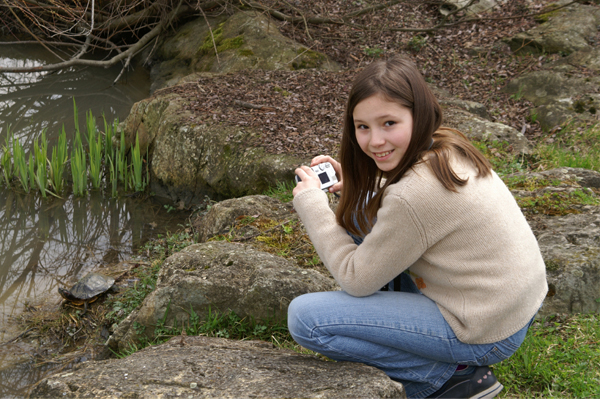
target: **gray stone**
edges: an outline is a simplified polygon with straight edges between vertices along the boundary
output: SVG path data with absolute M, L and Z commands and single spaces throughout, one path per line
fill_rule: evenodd
M 574 65 L 583 67 L 592 71 L 600 72 L 600 48 L 588 48 L 574 53 L 557 61 L 555 65 L 559 66 L 565 65 L 568 66 Z
M 459 108 L 485 119 L 489 119 L 489 115 L 485 106 L 485 105 L 477 102 L 459 99 L 457 98 L 440 98 L 439 101 L 441 105 L 444 105 Z
M 143 152 L 150 147 L 150 157 L 151 189 L 157 196 L 167 198 L 176 203 L 182 201 L 186 204 L 203 202 L 205 195 L 215 199 L 229 198 L 261 193 L 280 182 L 292 181 L 295 167 L 306 160 L 290 156 L 269 154 L 262 148 L 246 146 L 242 144 L 248 136 L 256 133 L 252 129 L 218 124 L 193 124 L 188 122 L 193 118 L 189 111 L 185 111 L 186 101 L 174 93 L 158 95 L 134 104 L 130 114 L 123 124 L 127 143 L 134 143 L 137 134 Z
M 323 54 L 309 49 L 281 34 L 274 23 L 263 13 L 240 11 L 228 18 L 224 17 L 207 19 L 211 26 L 212 34 L 204 18 L 199 18 L 184 25 L 162 43 L 153 59 L 151 93 L 160 88 L 176 85 L 186 76 L 198 72 L 228 73 L 248 69 L 281 70 L 313 69 L 326 70 L 340 70 L 340 66 Z M 216 46 L 218 57 L 214 54 Z M 216 40 L 214 45 L 212 39 Z
M 491 12 L 494 8 L 500 4 L 506 3 L 507 0 L 481 0 L 473 2 L 466 10 L 469 15 Z M 440 12 L 444 15 L 448 15 L 452 11 L 467 6 L 470 2 L 470 0 L 445 0 L 443 5 L 440 8 Z
M 596 120 L 597 107 L 600 102 L 600 96 L 595 93 L 600 82 L 599 78 L 578 78 L 564 72 L 552 70 L 543 70 L 526 74 L 509 82 L 504 91 L 523 97 L 537 106 L 530 112 L 545 130 L 549 130 L 554 127 L 574 119 L 582 121 L 589 120 Z
M 506 125 L 472 116 L 471 118 L 465 118 L 459 122 L 457 128 L 471 139 L 482 141 L 505 141 L 512 145 L 514 150 L 518 153 L 530 153 L 530 144 L 526 137 L 521 133 L 515 129 Z
M 152 338 L 154 334 L 154 327 L 160 323 L 168 326 L 189 324 L 192 312 L 196 314 L 200 320 L 204 320 L 209 311 L 224 313 L 233 311 L 240 317 L 252 317 L 257 320 L 284 320 L 287 315 L 287 308 L 292 299 L 307 292 L 330 291 L 339 289 L 334 280 L 311 269 L 301 269 L 291 261 L 257 250 L 248 245 L 218 241 L 192 245 L 169 257 L 164 263 L 160 271 L 155 289 L 144 301 L 140 308 L 123 321 L 108 341 L 108 346 L 125 350 L 131 343 L 136 343 L 141 329 L 146 337 Z
M 548 21 L 526 32 L 519 33 L 507 40 L 513 52 L 518 54 L 525 53 L 559 53 L 567 55 L 579 50 L 591 48 L 587 40 L 596 34 L 600 16 L 597 7 L 575 4 L 566 9 L 562 9 L 555 12 L 550 12 Z
M 203 242 L 216 235 L 226 233 L 235 222 L 238 217 L 245 216 L 264 217 L 275 220 L 283 220 L 290 217 L 294 211 L 291 203 L 286 204 L 273 198 L 262 195 L 254 195 L 222 201 L 212 206 L 206 214 L 199 217 L 194 220 L 193 225 L 195 230 L 198 235 L 198 241 Z
M 542 70 L 529 73 L 510 81 L 507 85 L 505 90 L 509 93 L 513 93 L 530 101 L 536 105 L 542 105 L 564 101 L 570 101 L 571 97 L 580 93 L 593 90 L 598 86 L 592 81 L 587 82 L 583 79 L 570 77 L 561 72 L 549 70 Z
M 269 343 L 254 341 L 237 341 L 198 336 L 200 337 L 176 337 L 164 344 L 146 348 L 123 359 L 115 359 L 81 364 L 74 370 L 57 374 L 40 381 L 31 394 L 31 398 L 73 398 L 96 397 L 151 398 L 164 397 L 209 398 L 281 398 L 285 397 L 320 398 L 406 398 L 402 385 L 391 380 L 381 370 L 359 363 L 323 361 L 315 356 L 301 354 L 285 349 L 274 349 Z
M 553 216 L 541 215 L 530 216 L 530 225 L 536 237 L 546 265 L 549 293 L 540 312 L 540 316 L 561 313 L 597 313 L 600 309 L 600 207 L 592 205 L 572 204 L 568 208 L 569 214 Z M 592 191 L 600 186 L 600 173 L 586 169 L 565 167 L 539 172 L 514 174 L 506 177 L 511 178 L 520 177 L 534 183 L 535 191 L 513 190 L 515 197 L 527 197 L 531 198 L 550 193 L 564 194 L 582 190 L 592 197 L 597 195 Z M 545 186 L 539 184 L 549 181 L 550 185 Z
M 600 208 L 588 206 L 584 209 L 584 213 L 544 218 L 542 229 L 534 229 L 546 264 L 547 272 L 547 278 L 550 291 L 539 314 L 546 315 L 561 313 L 598 313 L 600 309 Z
M 581 168 L 563 167 L 540 172 L 516 173 L 507 177 L 520 177 L 525 176 L 529 179 L 541 180 L 542 179 L 551 180 L 556 179 L 562 182 L 572 183 L 574 181 L 582 187 L 595 188 L 600 188 L 600 173 L 595 171 Z

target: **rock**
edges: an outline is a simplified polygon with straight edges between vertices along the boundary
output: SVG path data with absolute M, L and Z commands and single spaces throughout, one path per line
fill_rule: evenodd
M 509 93 L 514 93 L 530 101 L 536 105 L 543 105 L 566 100 L 577 94 L 591 90 L 598 85 L 592 82 L 587 82 L 583 79 L 570 77 L 563 73 L 550 70 L 543 70 L 529 73 L 510 81 L 507 85 L 505 90 Z
M 485 105 L 477 102 L 459 99 L 457 98 L 440 98 L 439 101 L 442 106 L 450 106 L 459 108 L 478 116 L 484 119 L 489 119 L 489 115 L 485 106 Z
M 206 214 L 197 218 L 193 223 L 194 228 L 199 237 L 198 241 L 203 242 L 216 235 L 225 233 L 232 226 L 237 218 L 243 216 L 252 216 L 256 217 L 260 216 L 279 221 L 289 217 L 293 211 L 293 207 L 291 203 L 283 203 L 273 198 L 262 195 L 254 195 L 222 201 L 212 206 Z
M 284 70 L 310 69 L 331 70 L 340 70 L 340 66 L 323 54 L 309 49 L 282 35 L 279 31 L 275 22 L 270 20 L 265 14 L 247 11 L 240 11 L 228 18 L 224 17 L 209 19 L 211 30 L 209 30 L 205 18 L 199 18 L 184 25 L 180 28 L 160 46 L 154 59 L 151 74 L 152 82 L 151 91 L 177 84 L 185 76 L 198 72 L 226 73 L 239 71 L 243 69 Z M 215 47 L 218 53 L 218 59 L 215 55 Z
M 529 217 L 529 222 L 537 239 L 546 264 L 549 292 L 539 315 L 549 315 L 559 313 L 596 313 L 600 311 L 600 241 L 600 206 L 563 203 L 565 212 L 557 216 L 538 215 Z M 518 198 L 523 197 L 535 198 L 547 194 L 553 195 L 571 193 L 576 190 L 586 192 L 591 196 L 597 196 L 592 189 L 600 188 L 600 173 L 580 168 L 559 168 L 541 172 L 515 174 L 506 177 L 524 179 L 530 182 L 529 186 L 537 187 L 535 191 L 513 190 L 513 194 Z
M 572 67 L 573 66 L 580 66 L 592 71 L 599 72 L 600 70 L 600 48 L 586 48 L 571 54 L 567 57 L 562 58 L 557 61 L 555 65 L 560 66 Z M 567 68 L 570 70 L 571 68 Z
M 66 398 L 103 397 L 153 398 L 160 397 L 211 398 L 275 398 L 292 397 L 315 398 L 406 398 L 402 385 L 394 382 L 378 369 L 359 363 L 323 361 L 315 356 L 301 354 L 285 349 L 274 349 L 269 343 L 256 341 L 237 341 L 199 336 L 195 337 L 175 337 L 167 343 L 157 346 L 148 347 L 125 358 L 83 363 L 72 371 L 60 373 L 42 380 L 31 393 L 31 398 L 61 397 Z
M 506 2 L 508 0 L 480 0 L 476 1 L 466 9 L 467 14 L 471 15 L 476 14 L 488 12 L 492 11 L 499 3 L 501 4 Z M 470 3 L 470 0 L 444 0 L 443 4 L 440 8 L 440 13 L 443 15 L 447 15 L 451 12 L 459 8 L 462 8 L 466 6 Z
M 176 203 L 182 201 L 186 204 L 203 202 L 205 196 L 218 199 L 261 193 L 280 182 L 293 180 L 295 167 L 305 160 L 286 155 L 267 154 L 263 148 L 255 147 L 248 147 L 243 144 L 246 138 L 253 133 L 253 129 L 207 122 L 203 124 L 188 123 L 191 117 L 190 111 L 184 111 L 186 100 L 174 93 L 151 97 L 134 104 L 130 114 L 123 124 L 128 144 L 135 142 L 135 134 L 139 136 L 142 153 L 149 147 L 150 157 L 151 189 L 157 196 L 167 198 Z
M 543 70 L 526 74 L 509 82 L 504 91 L 513 93 L 534 103 L 537 107 L 531 111 L 535 118 L 543 128 L 548 130 L 567 121 L 575 118 L 582 121 L 596 119 L 596 109 L 600 103 L 600 95 L 595 93 L 600 82 L 597 77 L 587 78 L 580 78 L 571 76 L 564 72 L 549 70 Z
M 600 173 L 595 171 L 581 168 L 563 167 L 540 172 L 519 173 L 513 174 L 507 177 L 520 177 L 525 176 L 530 179 L 538 179 L 536 180 L 545 179 L 556 179 L 562 182 L 570 183 L 576 181 L 581 187 L 596 188 L 600 188 Z
M 530 53 L 559 53 L 567 55 L 580 50 L 591 48 L 587 40 L 596 34 L 597 26 L 600 21 L 600 13 L 597 7 L 575 4 L 567 8 L 549 12 L 545 15 L 549 20 L 526 32 L 522 32 L 506 40 L 515 54 Z
M 483 119 L 473 115 L 468 118 L 463 118 L 458 124 L 457 128 L 471 139 L 482 141 L 505 141 L 512 145 L 514 151 L 518 153 L 530 153 L 530 146 L 529 142 L 525 136 L 513 128 L 503 124 Z
M 588 206 L 585 213 L 544 218 L 543 229 L 534 229 L 546 264 L 547 272 L 547 278 L 550 291 L 539 314 L 546 315 L 561 313 L 598 313 L 600 309 L 600 208 Z
M 257 250 L 248 245 L 218 241 L 192 245 L 169 257 L 164 263 L 159 273 L 156 288 L 144 301 L 139 310 L 133 313 L 121 323 L 107 344 L 114 348 L 124 349 L 137 341 L 138 334 L 142 329 L 145 336 L 152 338 L 154 333 L 154 327 L 160 323 L 168 326 L 188 324 L 194 312 L 200 320 L 204 320 L 209 311 L 224 313 L 233 311 L 240 317 L 252 317 L 257 320 L 284 320 L 287 315 L 287 308 L 292 299 L 307 292 L 328 291 L 339 289 L 332 278 L 326 277 L 313 269 L 301 269 L 291 261 Z

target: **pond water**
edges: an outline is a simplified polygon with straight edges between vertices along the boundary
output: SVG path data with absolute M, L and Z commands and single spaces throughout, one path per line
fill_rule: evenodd
M 45 369 L 32 366 L 26 359 L 27 348 L 20 344 L 1 345 L 19 333 L 11 321 L 29 304 L 33 305 L 46 301 L 59 302 L 57 288 L 70 284 L 90 272 L 129 258 L 150 238 L 176 230 L 184 223 L 184 215 L 178 215 L 151 201 L 142 201 L 129 197 L 111 199 L 99 192 L 91 192 L 84 198 L 71 197 L 42 199 L 39 195 L 19 193 L 0 183 L 0 397 L 24 397 L 28 386 L 44 376 Z M 121 70 L 120 65 L 109 69 L 90 68 L 72 69 L 50 73 L 0 74 L 0 148 L 10 130 L 27 148 L 46 129 L 50 149 L 64 124 L 68 139 L 74 130 L 73 97 L 80 112 L 79 121 L 85 121 L 85 111 L 90 110 L 99 120 L 104 113 L 108 121 L 118 118 L 123 121 L 134 103 L 148 96 L 150 83 L 147 73 L 140 67 L 129 68 L 117 84 L 112 84 Z M 50 61 L 38 47 L 29 46 L 0 46 L 0 65 L 39 65 Z

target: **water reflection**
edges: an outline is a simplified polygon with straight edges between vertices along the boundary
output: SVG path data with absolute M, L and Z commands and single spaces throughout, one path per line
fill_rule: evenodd
M 4 189 L 0 194 L 0 292 L 0 325 L 5 324 L 8 317 L 17 315 L 25 303 L 31 302 L 36 303 L 49 297 L 58 299 L 57 288 L 80 278 L 92 269 L 117 262 L 127 258 L 152 236 L 167 230 L 175 231 L 184 220 L 164 211 L 158 204 L 151 204 L 128 198 L 105 200 L 100 193 L 84 199 L 78 198 L 43 200 L 31 195 L 21 195 Z M 6 339 L 0 332 L 0 341 Z
M 121 70 L 121 66 L 117 65 L 110 68 L 79 67 L 49 72 L 21 73 L 0 73 L 0 138 L 4 138 L 9 125 L 16 136 L 30 142 L 40 135 L 43 129 L 47 129 L 47 135 L 50 140 L 57 137 L 64 123 L 67 133 L 74 131 L 73 112 L 73 98 L 75 98 L 79 112 L 79 121 L 85 121 L 85 111 L 90 110 L 98 119 L 104 113 L 109 122 L 116 118 L 123 120 L 133 104 L 149 95 L 149 75 L 142 67 L 131 67 L 115 85 L 114 80 Z M 32 45 L 11 46 L 0 46 L 0 66 L 39 66 L 54 61 L 41 47 Z
M 74 282 L 91 270 L 129 258 L 146 240 L 159 233 L 176 230 L 184 221 L 172 213 L 168 214 L 160 205 L 128 198 L 118 199 L 105 198 L 99 193 L 93 193 L 84 198 L 42 199 L 35 195 L 23 195 L 1 186 L 0 191 L 0 344 L 18 334 L 8 321 L 19 314 L 25 304 L 60 300 L 57 288 Z M 77 103 L 81 128 L 85 120 L 85 113 L 90 109 L 102 128 L 101 117 L 103 113 L 110 123 L 115 118 L 124 119 L 134 103 L 148 96 L 150 84 L 148 74 L 142 67 L 132 68 L 125 72 L 117 84 L 112 83 L 121 70 L 121 65 L 110 68 L 72 68 L 58 71 L 20 74 L 12 73 L 0 73 L 0 147 L 4 144 L 8 129 L 18 138 L 27 151 L 45 128 L 51 149 L 64 124 L 68 141 L 74 132 L 73 97 Z M 0 397 L 23 397 L 24 388 L 38 381 L 48 369 L 33 367 L 22 358 L 15 359 L 16 345 L 0 346 Z M 41 47 L 32 45 L 0 46 L 0 65 L 23 66 L 34 66 L 56 61 Z

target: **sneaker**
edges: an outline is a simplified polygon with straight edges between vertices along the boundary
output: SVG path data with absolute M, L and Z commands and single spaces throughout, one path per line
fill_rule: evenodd
M 474 373 L 466 375 L 454 375 L 437 391 L 428 398 L 463 398 L 476 399 L 493 398 L 503 389 L 503 385 L 499 383 L 489 367 L 485 366 L 475 367 Z

